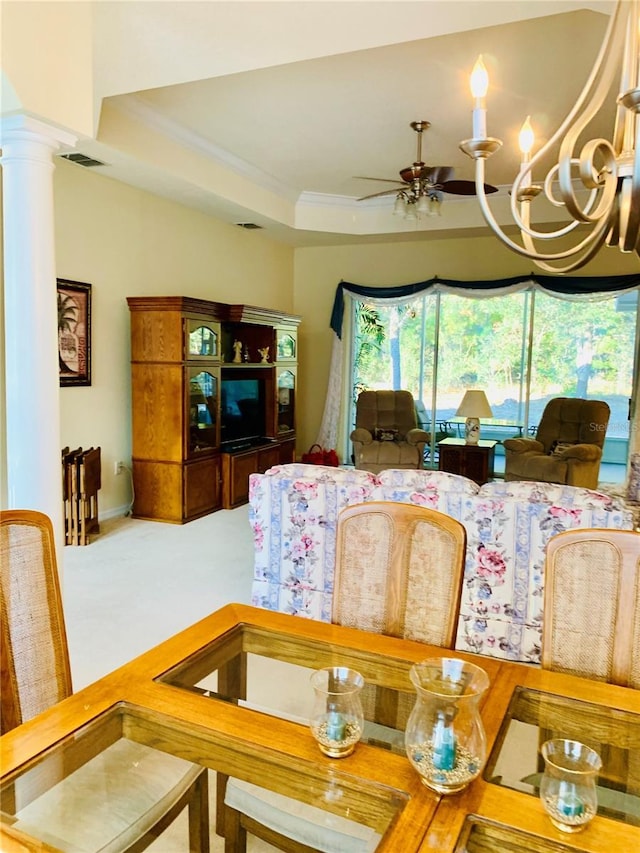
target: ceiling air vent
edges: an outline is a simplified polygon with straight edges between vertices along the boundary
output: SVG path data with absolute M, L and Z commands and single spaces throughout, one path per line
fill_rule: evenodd
M 262 226 L 260 226 L 254 223 L 246 222 L 248 223 L 237 223 L 238 226 L 244 228 L 248 230 L 257 230 L 262 229 Z
M 78 152 L 74 153 L 64 154 L 60 155 L 61 157 L 77 164 L 88 168 L 107 165 L 105 163 Z

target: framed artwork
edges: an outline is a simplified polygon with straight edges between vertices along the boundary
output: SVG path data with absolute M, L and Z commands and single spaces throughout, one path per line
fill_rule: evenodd
M 59 361 L 59 376 L 60 386 L 91 386 L 91 284 L 57 278 L 58 339 Z

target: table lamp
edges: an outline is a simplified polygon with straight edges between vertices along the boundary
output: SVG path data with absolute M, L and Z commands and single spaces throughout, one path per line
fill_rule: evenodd
M 457 411 L 455 416 L 466 417 L 465 428 L 465 440 L 467 444 L 477 444 L 480 436 L 480 418 L 492 418 L 493 414 L 490 406 L 484 391 L 480 390 L 467 390 Z

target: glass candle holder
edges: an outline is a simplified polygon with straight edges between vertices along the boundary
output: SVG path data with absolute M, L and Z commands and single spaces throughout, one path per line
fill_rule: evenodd
M 486 738 L 478 707 L 479 700 L 489 686 L 489 679 L 485 671 L 473 664 L 452 658 L 432 658 L 412 666 L 410 676 L 417 693 L 417 700 L 407 723 L 405 735 L 405 746 L 408 758 L 426 786 L 442 794 L 454 793 L 463 789 L 480 774 L 486 759 Z
M 584 829 L 594 816 L 597 810 L 596 777 L 602 765 L 599 755 L 592 749 L 577 741 L 564 739 L 552 739 L 544 743 L 541 748 L 541 753 L 545 762 L 545 767 L 540 786 L 540 799 L 554 826 L 564 832 L 572 833 Z
M 315 692 L 315 698 L 310 725 L 311 731 L 323 754 L 333 758 L 342 758 L 351 754 L 362 735 L 364 723 L 363 712 L 359 694 L 364 685 L 364 678 L 355 670 L 344 667 L 327 667 L 312 673 L 311 683 Z

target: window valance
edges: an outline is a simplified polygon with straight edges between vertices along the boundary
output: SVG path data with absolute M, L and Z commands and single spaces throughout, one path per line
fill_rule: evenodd
M 405 285 L 376 287 L 341 281 L 336 290 L 330 324 L 337 336 L 341 338 L 344 312 L 344 291 L 366 299 L 383 300 L 402 300 L 422 293 L 441 292 L 455 293 L 462 296 L 477 297 L 482 293 L 486 296 L 494 296 L 526 289 L 536 288 L 551 294 L 569 296 L 609 295 L 624 292 L 640 287 L 640 274 L 617 276 L 573 277 L 569 278 L 532 274 L 496 280 L 461 281 L 436 277 L 420 282 Z

